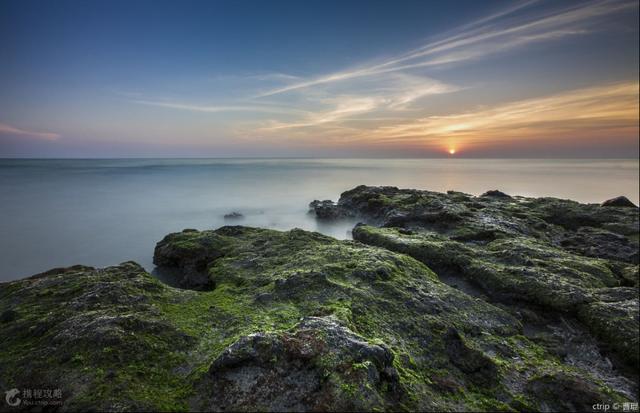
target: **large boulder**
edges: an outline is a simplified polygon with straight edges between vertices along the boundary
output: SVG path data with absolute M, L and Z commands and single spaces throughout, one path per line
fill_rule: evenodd
M 215 283 L 208 277 L 207 268 L 210 263 L 224 255 L 222 249 L 223 243 L 218 235 L 202 233 L 192 229 L 186 229 L 181 232 L 168 235 L 155 246 L 153 262 L 161 271 L 170 270 L 172 275 L 177 278 L 177 284 L 183 288 L 198 290 L 210 290 L 215 288 Z
M 368 343 L 366 339 L 352 332 L 331 317 L 306 317 L 290 331 L 252 334 L 241 338 L 225 350 L 212 364 L 200 387 L 200 395 L 205 401 L 204 408 L 211 411 L 253 411 L 257 410 L 280 411 L 368 411 L 385 406 L 396 406 L 403 396 L 397 371 L 393 365 L 394 354 L 383 345 Z
M 355 241 L 339 241 L 323 235 L 296 229 L 286 232 L 235 226 L 211 231 L 187 231 L 167 236 L 156 247 L 157 263 L 203 274 L 213 287 L 207 290 L 173 288 L 155 279 L 134 262 L 101 269 L 79 266 L 51 271 L 31 278 L 0 284 L 0 326 L 0 385 L 5 389 L 60 388 L 59 410 L 138 411 L 212 410 L 457 411 L 580 409 L 579 396 L 611 404 L 637 401 L 637 377 L 615 368 L 581 324 L 560 308 L 578 308 L 581 320 L 594 320 L 603 330 L 603 340 L 617 328 L 605 321 L 617 316 L 623 326 L 634 287 L 612 288 L 618 276 L 591 259 L 567 274 L 574 289 L 566 300 L 561 290 L 553 300 L 563 304 L 557 309 L 549 305 L 549 318 L 527 306 L 511 307 L 464 285 L 447 285 L 442 277 L 409 255 Z M 485 252 L 475 267 L 480 270 L 494 254 L 500 274 L 491 280 L 506 280 L 505 294 L 518 282 L 507 280 L 510 265 L 527 266 L 518 249 L 511 254 L 505 243 Z M 550 255 L 550 273 L 561 267 L 568 256 L 541 249 L 539 260 Z M 555 389 L 570 388 L 573 383 L 580 385 L 572 399 L 562 404 Z M 443 260 L 469 247 L 460 241 L 453 241 Z M 396 238 L 411 229 L 385 228 Z M 522 248 L 541 248 L 536 244 L 526 244 Z

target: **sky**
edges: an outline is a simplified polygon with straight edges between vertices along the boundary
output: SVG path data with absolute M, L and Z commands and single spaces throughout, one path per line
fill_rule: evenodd
M 68 1 L 2 0 L 0 4 L 0 157 L 324 157 L 639 158 L 638 2 L 605 0 L 578 1 L 353 1 L 139 1 Z

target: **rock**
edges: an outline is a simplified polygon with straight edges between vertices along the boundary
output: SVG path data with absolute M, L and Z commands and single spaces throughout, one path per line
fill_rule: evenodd
M 198 274 L 216 288 L 200 291 L 170 287 L 154 278 L 135 262 L 100 269 L 78 266 L 48 272 L 38 276 L 0 284 L 0 309 L 18 313 L 1 324 L 0 381 L 5 388 L 62 388 L 61 410 L 116 411 L 217 410 L 466 411 L 582 409 L 589 401 L 637 402 L 638 378 L 631 351 L 637 344 L 637 286 L 617 285 L 634 277 L 631 263 L 581 256 L 553 243 L 567 230 L 550 223 L 546 230 L 531 229 L 531 225 L 546 220 L 548 203 L 522 200 L 506 203 L 455 194 L 450 196 L 389 188 L 369 190 L 365 186 L 337 204 L 337 208 L 363 208 L 357 213 L 382 223 L 402 222 L 403 227 L 358 225 L 353 234 L 362 241 L 341 241 L 320 234 L 296 229 L 284 232 L 230 225 L 211 231 L 185 231 L 165 236 L 155 248 L 155 262 L 179 271 L 189 283 Z M 615 223 L 631 228 L 623 208 L 596 217 L 593 222 Z M 441 281 L 457 278 L 484 289 L 481 295 L 473 288 L 455 289 Z M 536 209 L 535 218 L 515 218 L 530 208 Z M 593 330 L 603 331 L 597 338 L 608 346 L 596 347 Z M 453 271 L 441 279 L 425 262 L 440 272 Z M 583 212 L 583 207 L 567 204 L 567 210 Z M 620 344 L 614 343 L 614 331 L 627 329 L 616 337 Z
M 572 374 L 563 373 L 553 374 L 554 373 L 534 378 L 527 383 L 527 391 L 535 397 L 544 400 L 543 411 L 593 411 L 593 406 L 599 404 L 612 406 L 616 404 L 617 398 L 601 394 L 602 393 L 596 385 Z
M 483 196 L 474 198 L 451 192 L 444 194 L 427 191 L 403 190 L 392 187 L 372 187 L 360 186 L 342 194 L 337 206 L 361 217 L 369 224 L 357 225 L 352 232 L 355 240 L 409 255 L 424 263 L 453 284 L 469 283 L 480 289 L 478 297 L 484 296 L 509 308 L 511 312 L 534 311 L 545 319 L 547 313 L 561 313 L 582 321 L 586 334 L 598 338 L 609 355 L 637 368 L 639 359 L 628 350 L 636 345 L 638 333 L 637 301 L 625 299 L 603 303 L 607 291 L 624 286 L 638 292 L 638 213 L 630 208 L 605 209 L 598 206 L 551 198 L 511 198 L 511 202 L 494 202 Z M 625 325 L 624 339 L 616 340 L 614 331 L 622 328 L 619 323 Z
M 395 406 L 402 396 L 398 373 L 393 366 L 393 353 L 383 346 L 369 343 L 331 318 L 307 317 L 291 331 L 282 333 L 255 333 L 241 338 L 229 347 L 212 363 L 208 374 L 203 381 L 201 394 L 209 395 L 204 404 L 209 411 L 245 411 L 250 410 L 287 411 L 369 411 L 379 408 Z
M 586 325 L 590 326 L 594 334 L 614 349 L 632 365 L 638 368 L 640 364 L 638 350 L 640 346 L 638 327 L 640 320 L 638 311 L 639 305 L 638 292 L 637 288 L 628 288 L 604 289 L 598 290 L 595 294 L 597 299 L 590 303 L 580 307 L 578 316 Z
M 309 211 L 310 213 L 314 213 L 317 218 L 323 220 L 334 220 L 348 218 L 352 217 L 351 215 L 337 206 L 333 201 L 329 200 L 325 200 L 321 201 L 317 200 L 313 200 L 309 205 L 310 210 Z
M 639 251 L 637 247 L 627 236 L 600 228 L 585 227 L 581 227 L 574 231 L 567 231 L 560 239 L 560 245 L 567 250 L 589 257 L 596 257 L 636 264 L 639 262 Z
M 198 290 L 210 290 L 215 288 L 215 284 L 208 275 L 207 266 L 214 260 L 223 256 L 220 246 L 223 242 L 219 235 L 204 233 L 190 230 L 186 230 L 179 233 L 169 234 L 155 246 L 153 263 L 162 269 L 177 270 L 172 272 L 178 274 L 178 283 L 182 288 Z
M 464 341 L 459 334 L 454 328 L 450 328 L 445 335 L 444 339 L 446 347 L 446 352 L 450 359 L 451 363 L 470 376 L 470 378 L 480 385 L 491 387 L 496 384 L 498 377 L 498 371 L 497 367 L 492 360 L 481 352 L 466 345 Z
M 156 280 L 135 263 L 129 262 L 99 270 L 84 266 L 76 266 L 49 272 L 45 275 L 0 284 L 0 309 L 10 301 L 20 316 L 3 325 L 3 333 L 0 342 L 3 350 L 0 355 L 0 382 L 8 388 L 29 388 L 60 389 L 63 397 L 47 399 L 62 403 L 61 410 L 100 411 L 127 410 L 157 410 L 176 390 L 175 384 L 164 380 L 171 377 L 170 370 L 179 367 L 185 360 L 178 355 L 191 349 L 196 341 L 161 313 L 156 306 L 162 303 L 167 304 L 177 297 L 170 288 Z M 164 377 L 150 384 L 151 376 Z
M 244 218 L 244 215 L 236 211 L 229 213 L 224 215 L 224 219 L 227 220 L 236 220 Z
M 19 314 L 15 311 L 10 309 L 5 311 L 0 314 L 0 323 L 8 323 L 13 321 L 18 318 Z
M 489 190 L 481 195 L 481 197 L 490 197 L 501 198 L 505 198 L 507 199 L 512 198 L 511 196 L 498 190 Z
M 342 194 L 338 202 L 332 206 L 332 213 L 325 215 L 325 219 L 335 216 L 349 216 L 356 217 L 365 223 L 383 227 L 395 227 L 407 230 L 418 229 L 429 229 L 460 241 L 481 243 L 504 237 L 521 236 L 533 237 L 556 246 L 564 240 L 577 238 L 576 242 L 566 241 L 567 249 L 600 258 L 612 258 L 612 251 L 623 250 L 628 252 L 632 249 L 638 250 L 639 215 L 632 208 L 602 208 L 596 205 L 551 198 L 533 198 L 515 197 L 509 202 L 491 202 L 495 197 L 487 196 L 475 197 L 453 192 L 447 194 L 390 187 L 377 187 L 359 186 Z M 618 254 L 620 259 L 631 262 L 635 259 L 633 253 Z M 605 236 L 595 234 L 610 234 Z
M 604 201 L 601 205 L 601 206 L 606 207 L 627 207 L 636 208 L 638 207 L 629 200 L 629 199 L 624 196 L 620 196 Z

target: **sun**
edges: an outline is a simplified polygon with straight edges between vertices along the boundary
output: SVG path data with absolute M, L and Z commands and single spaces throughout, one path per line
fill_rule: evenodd
M 457 151 L 453 148 L 451 148 L 450 150 L 449 148 L 449 153 L 450 155 L 454 155 L 456 152 Z

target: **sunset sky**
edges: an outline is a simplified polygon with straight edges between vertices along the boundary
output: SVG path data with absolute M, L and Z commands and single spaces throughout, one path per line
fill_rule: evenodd
M 0 2 L 0 157 L 141 157 L 154 156 L 243 157 L 314 156 L 347 157 L 638 157 L 638 1 L 441 1 L 128 1 L 5 1 Z

